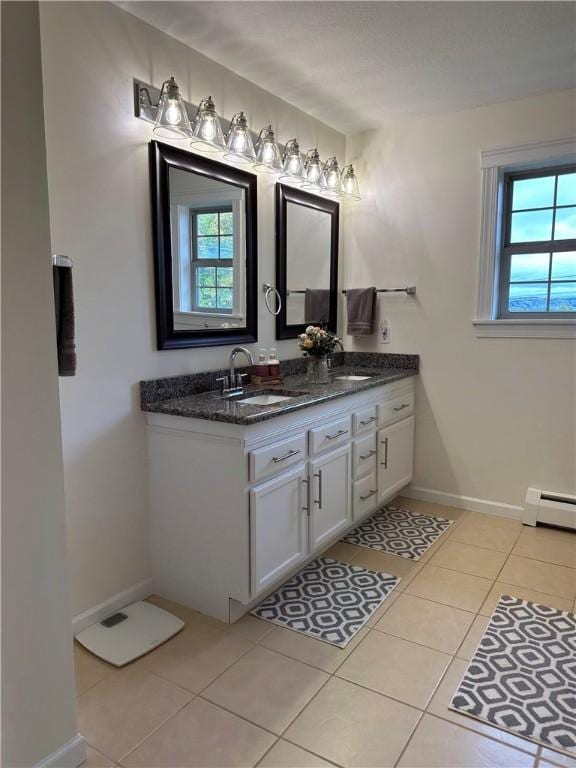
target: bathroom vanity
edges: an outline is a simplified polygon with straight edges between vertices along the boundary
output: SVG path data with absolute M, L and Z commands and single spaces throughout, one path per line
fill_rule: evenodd
M 284 385 L 262 391 L 250 388 L 241 398 L 226 400 L 216 391 L 185 393 L 193 377 L 182 377 L 171 392 L 170 380 L 143 383 L 142 408 L 147 411 L 151 515 L 151 541 L 154 589 L 162 595 L 230 623 L 236 620 L 311 559 L 323 551 L 411 481 L 413 462 L 414 404 L 413 376 L 417 375 L 417 356 L 404 356 L 416 361 L 414 367 L 373 367 L 359 369 L 357 365 L 341 365 L 333 370 L 330 385 L 311 386 L 301 374 L 286 376 Z

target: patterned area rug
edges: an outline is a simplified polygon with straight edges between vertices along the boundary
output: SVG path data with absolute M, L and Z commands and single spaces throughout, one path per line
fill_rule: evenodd
M 508 596 L 502 596 L 476 652 L 450 704 L 450 708 L 505 730 L 576 757 L 576 616 L 553 608 Z
M 324 641 L 341 648 L 345 647 L 400 581 L 398 577 L 352 565 L 328 558 L 317 558 L 252 610 L 253 615 L 276 624 Z
M 387 505 L 345 536 L 342 541 L 391 554 L 415 561 L 419 560 L 426 551 L 448 528 L 454 521 L 449 519 L 417 513 L 407 509 Z

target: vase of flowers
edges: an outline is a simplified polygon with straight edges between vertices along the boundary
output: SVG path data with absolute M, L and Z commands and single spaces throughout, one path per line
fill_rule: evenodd
M 298 341 L 300 348 L 308 358 L 308 378 L 311 383 L 318 384 L 324 384 L 329 383 L 329 376 L 328 355 L 332 353 L 337 345 L 341 345 L 340 338 L 320 327 L 311 325 L 306 328 L 304 333 L 300 334 Z

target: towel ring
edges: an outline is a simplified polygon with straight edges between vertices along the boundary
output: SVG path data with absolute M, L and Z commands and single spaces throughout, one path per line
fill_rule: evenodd
M 271 314 L 276 316 L 280 313 L 282 306 L 282 300 L 281 296 L 276 287 L 269 283 L 263 283 L 263 291 L 265 295 L 265 301 L 266 307 Z M 276 296 L 277 302 L 277 306 L 275 312 L 270 305 L 270 296 L 273 292 Z

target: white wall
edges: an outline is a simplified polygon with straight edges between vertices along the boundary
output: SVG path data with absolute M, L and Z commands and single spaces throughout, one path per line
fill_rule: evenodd
M 44 133 L 38 3 L 2 3 L 2 538 L 2 765 L 8 768 L 30 768 L 68 743 L 71 749 L 57 760 L 62 768 L 79 763 L 83 757 L 83 741 L 77 736 L 71 636 L 65 551 L 64 494 L 57 375 L 57 365 Z
M 389 296 L 378 298 L 380 311 L 391 323 L 391 345 L 381 346 L 375 338 L 353 342 L 356 349 L 421 354 L 416 425 L 416 462 L 414 486 L 522 506 L 527 486 L 575 492 L 575 342 L 568 340 L 506 339 L 478 339 L 471 322 L 475 315 L 477 262 L 479 249 L 480 193 L 479 150 L 569 136 L 576 134 L 574 92 L 568 91 L 423 120 L 390 124 L 375 132 L 358 135 L 347 142 L 347 161 L 357 162 L 364 201 L 348 208 L 345 219 L 345 285 L 391 287 L 416 284 L 417 297 Z
M 321 155 L 343 157 L 345 137 L 109 3 L 51 2 L 41 4 L 41 22 L 52 243 L 55 251 L 73 257 L 77 322 L 78 376 L 61 382 L 61 393 L 69 556 L 74 614 L 89 608 L 149 576 L 147 537 L 147 478 L 144 418 L 138 407 L 138 380 L 224 366 L 231 348 L 158 352 L 155 348 L 151 230 L 147 146 L 151 133 L 149 125 L 133 117 L 132 79 L 136 77 L 158 86 L 172 74 L 182 87 L 184 97 L 194 103 L 210 93 L 222 115 L 228 117 L 243 108 L 255 129 L 272 122 L 281 142 L 298 135 L 304 149 L 318 145 Z M 274 249 L 273 180 L 263 174 L 259 178 L 259 282 L 274 281 Z M 266 312 L 259 296 L 259 342 L 255 347 L 276 345 L 282 358 L 298 354 L 295 342 L 274 342 L 274 319 Z

